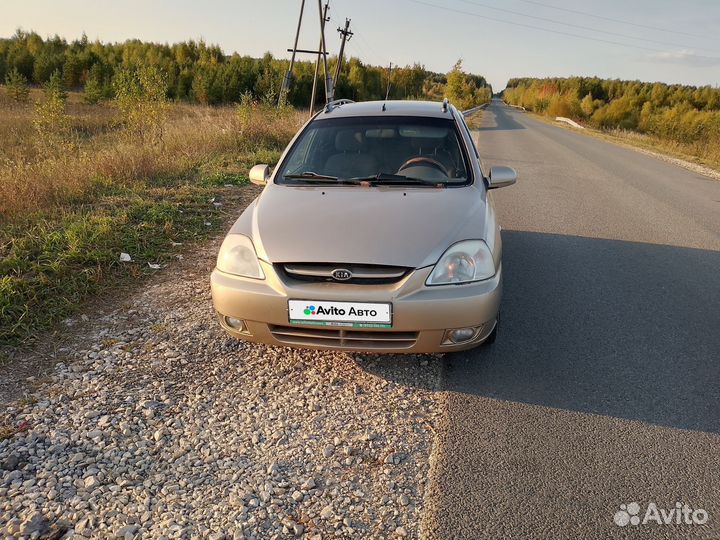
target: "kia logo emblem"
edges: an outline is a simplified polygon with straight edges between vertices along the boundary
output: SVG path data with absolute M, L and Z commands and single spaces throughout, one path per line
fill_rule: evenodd
M 353 276 L 352 272 L 346 269 L 336 269 L 332 271 L 332 276 L 335 280 L 344 281 L 350 280 Z

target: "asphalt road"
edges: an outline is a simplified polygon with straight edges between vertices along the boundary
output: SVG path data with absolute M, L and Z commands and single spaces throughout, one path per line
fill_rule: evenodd
M 443 386 L 447 392 L 432 470 L 424 537 L 442 539 L 720 538 L 720 183 L 653 157 L 535 119 L 530 115 L 495 102 L 484 112 L 478 143 L 485 164 L 514 166 L 519 174 L 518 185 L 495 192 L 496 209 L 503 229 L 505 286 L 500 332 L 496 345 L 456 356 L 444 363 Z M 623 503 L 639 502 L 642 519 L 650 502 L 669 512 L 678 501 L 710 513 L 706 525 L 615 525 L 613 517 Z

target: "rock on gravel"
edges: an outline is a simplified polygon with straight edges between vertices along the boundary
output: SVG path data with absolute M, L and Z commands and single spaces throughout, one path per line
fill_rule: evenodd
M 82 329 L 63 345 L 63 358 L 34 399 L 8 404 L 0 420 L 28 427 L 0 443 L 0 538 L 37 538 L 51 530 L 71 530 L 68 539 L 181 539 L 378 538 L 417 537 L 432 439 L 439 359 L 419 356 L 384 356 L 285 349 L 247 344 L 226 336 L 217 325 L 211 306 L 208 279 L 218 241 L 151 279 L 142 289 L 105 307 L 103 314 L 88 313 Z

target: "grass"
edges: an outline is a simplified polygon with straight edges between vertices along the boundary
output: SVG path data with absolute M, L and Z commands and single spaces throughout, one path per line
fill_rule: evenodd
M 706 148 L 700 144 L 684 144 L 659 138 L 654 136 L 623 129 L 601 130 L 590 129 L 590 133 L 609 140 L 618 141 L 640 148 L 654 152 L 661 153 L 686 161 L 704 166 L 720 172 L 720 148 Z
M 70 130 L 49 146 L 33 127 L 34 105 L 12 103 L 0 88 L 0 293 L 0 346 L 21 344 L 74 312 L 85 299 L 121 280 L 136 279 L 152 272 L 147 263 L 164 263 L 175 257 L 176 244 L 197 241 L 217 231 L 226 218 L 224 212 L 239 201 L 249 167 L 259 162 L 274 163 L 302 120 L 293 110 L 279 111 L 257 105 L 212 107 L 171 104 L 163 124 L 162 142 L 152 144 L 118 126 L 115 111 L 109 104 L 85 105 L 78 94 L 70 94 L 67 107 Z M 121 252 L 130 254 L 133 262 L 125 263 L 118 260 Z M 33 92 L 32 99 L 41 100 L 39 93 Z
M 468 126 L 471 130 L 480 129 L 483 115 L 484 108 L 471 115 L 465 119 Z

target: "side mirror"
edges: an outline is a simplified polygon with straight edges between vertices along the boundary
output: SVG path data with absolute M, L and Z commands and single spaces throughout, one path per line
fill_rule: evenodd
M 266 185 L 271 175 L 269 166 L 266 164 L 259 164 L 252 167 L 249 173 L 249 179 L 251 183 L 262 186 Z
M 517 179 L 517 173 L 513 168 L 504 166 L 496 166 L 490 168 L 488 179 L 488 189 L 495 189 L 515 184 Z

